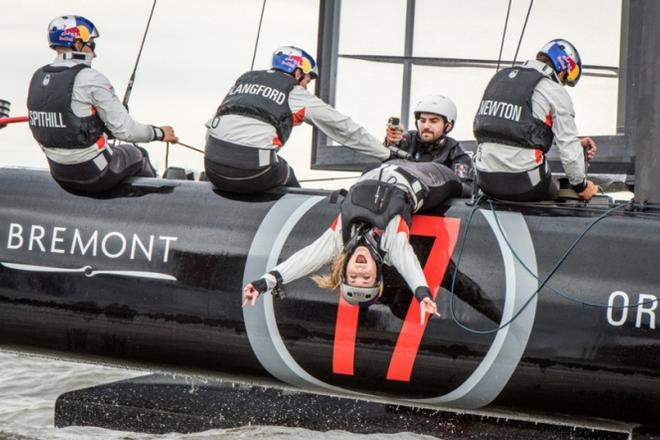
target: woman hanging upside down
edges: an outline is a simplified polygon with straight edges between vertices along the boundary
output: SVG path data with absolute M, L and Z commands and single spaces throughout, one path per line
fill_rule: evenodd
M 423 206 L 428 209 L 439 205 L 449 198 L 460 196 L 462 188 L 460 181 L 448 167 L 434 162 L 419 163 L 402 160 L 392 160 L 363 174 L 351 188 L 341 204 L 340 213 L 329 228 L 313 243 L 300 250 L 257 280 L 246 285 L 243 290 L 244 305 L 254 305 L 260 294 L 279 289 L 283 285 L 316 271 L 332 260 L 330 273 L 311 277 L 319 287 L 339 291 L 344 300 L 353 305 L 367 306 L 377 302 L 383 291 L 382 264 L 394 266 L 414 293 L 421 306 L 421 325 L 425 322 L 427 314 L 438 315 L 437 308 L 418 260 L 408 240 L 412 214 Z

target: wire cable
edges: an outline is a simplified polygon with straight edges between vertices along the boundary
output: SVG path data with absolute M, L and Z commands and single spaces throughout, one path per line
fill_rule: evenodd
M 341 180 L 356 179 L 360 177 L 359 175 L 355 176 L 349 176 L 335 177 L 319 178 L 305 179 L 299 180 L 300 183 L 311 182 L 315 182 L 332 181 Z
M 627 206 L 626 204 L 621 204 L 607 210 L 588 225 L 586 229 L 577 237 L 564 253 L 547 276 L 542 281 L 533 272 L 522 260 L 512 246 L 501 226 L 493 202 L 489 201 L 490 207 L 499 230 L 503 237 L 508 247 L 518 262 L 522 265 L 524 269 L 539 281 L 540 285 L 514 315 L 506 322 L 493 329 L 485 330 L 474 329 L 460 322 L 456 316 L 454 305 L 454 292 L 455 284 L 460 263 L 470 227 L 474 215 L 479 206 L 483 196 L 480 196 L 474 204 L 469 214 L 464 231 L 462 235 L 456 262 L 452 277 L 450 292 L 450 314 L 454 322 L 463 329 L 469 332 L 477 334 L 491 334 L 496 332 L 514 322 L 517 318 L 548 283 L 550 279 L 561 266 L 577 245 L 584 237 L 590 229 L 603 219 L 609 216 L 614 212 Z M 650 304 L 658 301 L 657 299 L 627 306 L 618 306 L 590 303 L 576 299 L 567 295 L 548 285 L 547 287 L 555 293 L 574 302 L 589 306 L 613 309 L 620 309 L 636 307 L 646 304 Z
M 180 141 L 180 140 L 175 144 L 189 149 L 197 152 L 201 154 L 205 154 L 205 151 L 201 149 L 187 144 Z
M 136 60 L 133 71 L 131 75 L 127 86 L 122 103 L 124 107 L 128 109 L 128 104 L 132 90 L 135 78 L 136 73 L 141 56 L 142 51 L 145 43 L 146 38 L 154 12 L 157 0 L 154 0 L 152 6 L 148 20 Z
M 266 0 L 263 0 L 260 18 L 259 22 L 257 35 L 253 52 L 253 55 L 250 70 L 253 70 L 257 51 L 260 34 L 262 26 L 263 18 L 266 4 Z
M 507 30 L 510 13 L 512 2 L 512 0 L 509 0 L 508 5 L 505 21 L 504 28 L 502 35 L 500 48 L 497 62 L 496 71 L 497 73 L 499 70 L 502 56 L 503 48 Z
M 512 67 L 515 66 L 517 58 L 521 44 L 525 31 L 528 21 L 532 8 L 534 1 L 535 0 L 530 0 L 530 3 L 521 33 L 520 37 L 512 63 Z

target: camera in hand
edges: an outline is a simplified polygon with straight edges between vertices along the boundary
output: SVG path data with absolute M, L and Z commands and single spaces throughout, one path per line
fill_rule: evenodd
M 401 132 L 403 131 L 403 126 L 401 125 L 401 121 L 399 117 L 398 117 L 393 116 L 388 119 L 388 121 L 387 125 L 388 129 L 395 130 Z

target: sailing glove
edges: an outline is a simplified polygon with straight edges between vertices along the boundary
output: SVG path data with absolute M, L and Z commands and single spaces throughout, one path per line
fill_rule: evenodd
M 428 298 L 433 299 L 433 298 L 428 287 L 424 286 L 420 286 L 415 289 L 414 295 L 419 302 L 421 303 L 424 299 L 428 297 Z
M 283 281 L 281 274 L 277 271 L 272 271 L 257 280 L 251 282 L 254 288 L 261 294 L 269 292 L 274 296 L 284 297 L 284 292 L 282 287 Z

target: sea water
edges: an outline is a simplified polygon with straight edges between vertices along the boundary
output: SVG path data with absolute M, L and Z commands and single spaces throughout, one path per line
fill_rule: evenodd
M 273 426 L 247 426 L 230 429 L 216 429 L 197 433 L 185 434 L 173 433 L 160 435 L 115 431 L 100 428 L 82 427 L 54 428 L 54 407 L 57 397 L 63 393 L 74 390 L 144 375 L 147 372 L 92 364 L 71 362 L 0 351 L 0 440 L 30 440 L 34 439 L 81 440 L 86 439 L 123 440 L 172 439 L 197 440 L 218 439 L 226 440 L 251 439 L 300 440 L 315 439 L 334 440 L 381 439 L 412 440 L 435 439 L 435 437 L 409 433 L 389 434 L 355 434 L 342 431 L 317 432 L 304 429 Z

